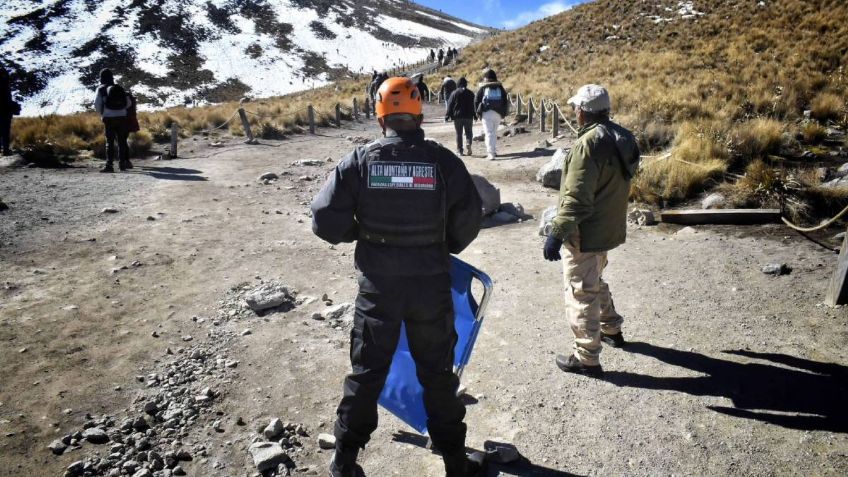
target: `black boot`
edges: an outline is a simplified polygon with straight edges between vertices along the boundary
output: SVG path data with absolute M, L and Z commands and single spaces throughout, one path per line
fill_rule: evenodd
M 119 162 L 119 169 L 122 171 L 130 169 L 133 169 L 133 166 L 129 160 L 124 160 Z
M 583 364 L 573 355 L 564 356 L 559 354 L 556 358 L 556 364 L 562 371 L 587 375 L 593 377 L 599 377 L 603 376 L 603 368 L 599 365 L 592 366 Z
M 463 452 L 459 453 L 453 454 L 443 456 L 446 473 L 446 477 L 483 477 L 486 473 L 486 467 L 485 454 L 481 452 L 473 452 L 469 457 Z
M 333 456 L 330 462 L 329 473 L 329 477 L 364 477 L 364 472 L 360 466 L 356 464 L 359 448 L 343 448 L 337 447 Z
M 112 163 L 108 163 L 99 171 L 102 173 L 113 173 L 115 172 Z

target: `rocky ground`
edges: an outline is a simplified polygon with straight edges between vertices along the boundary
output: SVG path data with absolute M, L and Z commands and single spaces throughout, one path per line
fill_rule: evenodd
M 324 475 L 335 407 L 347 369 L 350 305 L 356 293 L 351 245 L 330 246 L 311 235 L 308 204 L 335 163 L 356 142 L 378 135 L 375 125 L 363 123 L 317 135 L 247 147 L 230 138 L 221 149 L 198 137 L 182 148 L 187 157 L 171 161 L 138 161 L 133 172 L 99 175 L 93 162 L 62 170 L 0 168 L 0 197 L 10 208 L 0 213 L 0 361 L 0 475 L 252 476 L 260 472 L 297 475 Z M 848 471 L 848 414 L 841 403 L 848 389 L 848 311 L 821 304 L 836 256 L 780 226 L 724 227 L 631 226 L 628 243 L 611 253 L 608 278 L 631 346 L 603 351 L 604 380 L 564 374 L 556 368 L 553 357 L 570 349 L 569 331 L 563 315 L 561 268 L 542 259 L 538 219 L 557 195 L 535 181 L 536 170 L 571 139 L 563 137 L 541 152 L 538 133 L 520 133 L 503 139 L 499 161 L 485 161 L 480 142 L 466 164 L 500 189 L 502 206 L 462 257 L 492 276 L 497 287 L 471 363 L 465 374 L 470 447 L 481 449 L 487 440 L 514 444 L 526 460 L 494 468 L 489 475 L 552 476 L 579 475 L 845 475 Z M 426 440 L 381 410 L 381 425 L 360 460 L 369 476 L 443 476 L 439 458 L 424 448 Z M 432 106 L 425 128 L 430 136 L 452 146 L 452 125 L 439 122 L 440 111 Z M 762 273 L 764 265 L 787 265 L 773 274 Z

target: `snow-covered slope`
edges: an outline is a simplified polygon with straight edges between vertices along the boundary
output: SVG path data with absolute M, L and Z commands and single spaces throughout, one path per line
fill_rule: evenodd
M 405 0 L 1 0 L 0 5 L 0 61 L 13 75 L 14 88 L 24 100 L 24 115 L 69 113 L 89 108 L 100 68 L 112 67 L 121 83 L 129 86 L 147 108 L 228 100 L 247 94 L 257 97 L 284 94 L 318 86 L 348 75 L 422 60 L 431 48 L 462 47 L 488 30 Z

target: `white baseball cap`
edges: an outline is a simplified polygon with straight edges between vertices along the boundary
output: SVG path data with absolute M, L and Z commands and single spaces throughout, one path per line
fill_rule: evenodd
M 579 88 L 576 94 L 567 101 L 568 104 L 579 107 L 583 110 L 588 112 L 595 113 L 603 111 L 607 111 L 611 109 L 611 103 L 609 95 L 606 89 L 600 85 L 592 84 L 588 84 Z

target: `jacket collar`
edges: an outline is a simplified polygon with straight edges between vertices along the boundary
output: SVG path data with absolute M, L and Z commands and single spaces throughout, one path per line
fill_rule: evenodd
M 425 138 L 425 134 L 423 129 L 419 128 L 413 131 L 398 131 L 387 129 L 385 136 L 387 138 L 398 138 L 405 142 L 423 142 Z

